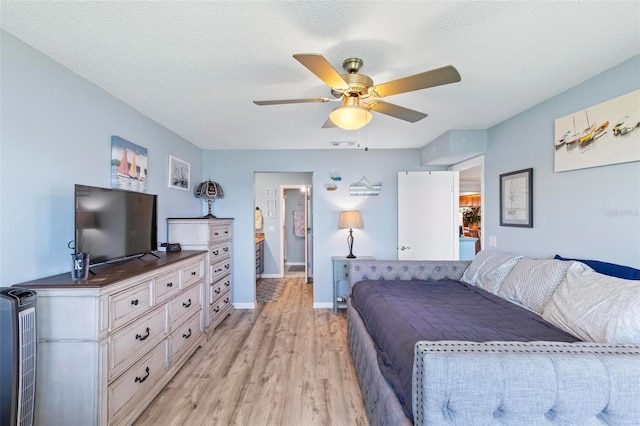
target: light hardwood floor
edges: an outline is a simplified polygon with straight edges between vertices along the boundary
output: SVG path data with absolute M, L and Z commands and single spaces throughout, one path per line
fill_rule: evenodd
M 256 310 L 235 310 L 215 331 L 211 339 L 199 349 L 137 421 L 136 425 L 273 425 L 281 426 L 314 425 L 364 425 L 368 423 L 346 339 L 346 317 L 343 310 L 338 316 L 330 309 L 313 309 L 312 285 L 305 284 L 302 277 L 285 277 L 285 288 L 278 302 L 257 304 Z

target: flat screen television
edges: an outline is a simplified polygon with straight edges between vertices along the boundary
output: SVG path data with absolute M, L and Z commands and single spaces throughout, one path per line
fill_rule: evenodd
M 149 253 L 157 250 L 157 195 L 116 189 L 104 188 L 75 184 L 75 253 L 88 253 L 90 257 L 90 264 L 97 264 Z

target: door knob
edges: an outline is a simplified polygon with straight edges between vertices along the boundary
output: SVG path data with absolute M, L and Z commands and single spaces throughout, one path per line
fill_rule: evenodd
M 400 249 L 402 251 L 410 249 L 410 247 L 401 246 Z

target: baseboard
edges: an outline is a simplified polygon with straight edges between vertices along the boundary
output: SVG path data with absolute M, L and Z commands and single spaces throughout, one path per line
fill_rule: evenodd
M 333 309 L 333 303 L 331 302 L 314 302 L 313 305 L 313 309 Z
M 284 277 L 280 274 L 261 274 L 261 278 L 282 278 Z
M 302 262 L 288 262 L 284 265 L 286 266 L 299 265 L 303 265 L 306 263 Z
M 255 302 L 251 303 L 233 303 L 233 305 L 234 309 L 255 309 Z

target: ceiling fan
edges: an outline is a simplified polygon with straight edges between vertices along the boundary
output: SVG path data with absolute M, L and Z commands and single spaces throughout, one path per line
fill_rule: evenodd
M 347 58 L 342 65 L 347 74 L 339 74 L 321 54 L 294 54 L 293 57 L 318 77 L 331 88 L 332 95 L 344 104 L 334 109 L 322 127 L 325 128 L 338 127 L 349 130 L 359 129 L 368 123 L 372 117 L 370 110 L 413 123 L 425 118 L 427 114 L 386 102 L 380 99 L 387 96 L 414 91 L 461 81 L 461 77 L 456 68 L 450 65 L 380 84 L 375 86 L 371 77 L 358 73 L 364 62 L 359 58 Z M 252 101 L 259 106 L 286 104 L 328 102 L 334 100 L 326 97 L 317 98 Z

